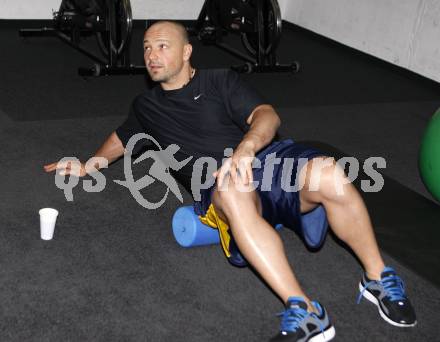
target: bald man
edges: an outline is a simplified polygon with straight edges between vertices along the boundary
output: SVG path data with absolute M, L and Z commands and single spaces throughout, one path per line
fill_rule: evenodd
M 336 334 L 323 305 L 310 299 L 300 286 L 286 257 L 282 241 L 272 225 L 279 223 L 296 230 L 312 247 L 319 247 L 325 238 L 327 225 L 320 223 L 312 240 L 302 220 L 303 215 L 316 212 L 326 213 L 326 218 L 336 236 L 347 244 L 359 259 L 365 271 L 359 285 L 362 296 L 376 304 L 382 317 L 389 323 L 399 327 L 408 327 L 416 325 L 416 316 L 404 289 L 402 281 L 393 269 L 385 266 L 377 245 L 368 213 L 359 194 L 336 163 L 321 152 L 295 143 L 291 140 L 273 141 L 281 120 L 274 109 L 253 89 L 242 81 L 236 73 L 229 70 L 197 70 L 189 63 L 192 51 L 185 28 L 174 22 L 164 21 L 153 24 L 144 34 L 144 59 L 149 75 L 158 85 L 134 98 L 127 120 L 103 143 L 93 157 L 105 157 L 110 163 L 121 157 L 130 138 L 137 133 L 147 133 L 154 137 L 163 148 L 175 143 L 181 148 L 175 155 L 177 160 L 194 157 L 187 166 L 172 174 L 193 194 L 199 190 L 201 195 L 193 205 L 202 222 L 218 229 L 224 253 L 234 265 L 242 266 L 250 264 L 285 304 L 280 330 L 272 341 L 330 341 Z M 196 158 L 210 156 L 218 162 L 219 167 L 212 173 L 213 185 L 207 189 L 194 189 L 191 184 Z M 72 162 L 54 163 L 44 166 L 47 172 L 55 171 L 83 176 L 94 170 L 83 163 L 75 166 Z M 283 191 L 282 172 L 288 161 L 293 162 L 288 165 L 302 186 L 294 191 Z M 269 184 L 262 186 L 265 166 L 274 168 Z M 226 148 L 232 148 L 233 154 L 222 164 Z M 258 161 L 262 167 L 253 169 L 253 162 Z M 274 154 L 281 162 L 274 162 Z

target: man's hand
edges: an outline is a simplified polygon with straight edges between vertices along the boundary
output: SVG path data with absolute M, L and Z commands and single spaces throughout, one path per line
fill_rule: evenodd
M 236 149 L 231 157 L 227 159 L 220 169 L 213 173 L 213 175 L 217 180 L 217 186 L 220 190 L 224 185 L 224 181 L 230 175 L 234 183 L 238 183 L 239 180 L 243 185 L 248 185 L 253 182 L 252 163 L 255 157 L 255 150 L 253 144 L 248 142 L 243 141 Z M 240 177 L 240 180 L 237 178 Z
M 218 190 L 222 187 L 225 179 L 230 175 L 234 183 L 238 185 L 238 179 L 244 185 L 248 185 L 253 182 L 252 163 L 255 157 L 256 152 L 271 142 L 281 122 L 277 114 L 272 106 L 263 104 L 255 108 L 246 121 L 250 126 L 249 130 L 230 158 L 224 163 L 220 169 L 212 174 L 217 180 Z
M 107 168 L 109 164 L 116 160 L 124 154 L 124 146 L 114 131 L 106 140 L 95 154 L 95 156 L 89 159 L 87 163 L 83 163 L 74 157 L 70 157 L 64 158 L 57 162 L 45 165 L 43 169 L 47 172 L 51 172 L 56 171 L 60 176 L 71 175 L 79 177 L 83 177 L 100 169 L 101 168 Z
M 67 175 L 71 175 L 75 176 L 80 177 L 87 175 L 85 164 L 75 159 L 70 160 L 65 160 L 45 165 L 43 169 L 47 172 L 51 172 L 55 171 L 62 176 Z

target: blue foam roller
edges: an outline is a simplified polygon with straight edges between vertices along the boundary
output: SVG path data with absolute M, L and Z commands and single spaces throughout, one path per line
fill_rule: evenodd
M 310 212 L 301 216 L 301 221 L 303 228 L 303 234 L 304 238 L 309 246 L 313 248 L 317 248 L 320 247 L 324 240 L 328 229 L 328 223 L 326 213 L 324 207 L 320 205 Z
M 172 218 L 172 227 L 174 236 L 177 242 L 183 247 L 189 247 L 216 244 L 220 243 L 219 231 L 201 223 L 192 206 L 184 206 L 177 209 Z M 280 224 L 275 227 L 278 230 L 283 227 Z
M 214 244 L 218 244 L 220 240 L 218 229 L 214 229 L 201 223 L 192 206 L 183 206 L 176 210 L 173 216 L 172 223 L 173 233 L 176 240 L 182 247 L 190 247 Z

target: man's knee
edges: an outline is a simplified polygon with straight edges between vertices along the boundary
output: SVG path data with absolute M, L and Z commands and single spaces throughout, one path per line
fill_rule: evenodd
M 330 199 L 343 198 L 347 193 L 348 189 L 351 185 L 351 182 L 343 170 L 336 162 L 333 158 L 318 157 L 311 160 L 307 163 L 307 169 L 303 171 L 305 180 L 304 181 L 304 189 L 311 194 L 312 197 L 324 199 Z
M 244 192 L 232 186 L 225 190 L 215 189 L 212 198 L 212 202 L 217 211 L 218 211 L 226 217 L 233 215 L 239 215 L 240 211 L 246 208 L 256 208 L 261 214 L 261 206 L 258 194 L 255 190 L 251 191 Z

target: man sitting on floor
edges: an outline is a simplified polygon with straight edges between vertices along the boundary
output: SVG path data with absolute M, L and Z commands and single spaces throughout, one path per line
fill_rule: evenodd
M 213 175 L 216 180 L 214 186 L 201 190 L 201 197 L 194 206 L 202 221 L 218 228 L 226 256 L 235 264 L 250 264 L 281 299 L 286 307 L 282 319 L 280 331 L 273 341 L 307 341 L 313 338 L 323 341 L 331 340 L 336 334 L 323 306 L 309 298 L 300 286 L 288 261 L 279 235 L 272 226 L 277 223 L 302 231 L 300 214 L 311 212 L 320 206 L 324 207 L 329 224 L 335 235 L 349 246 L 360 260 L 365 272 L 360 284 L 362 295 L 377 305 L 383 319 L 396 326 L 407 327 L 416 325 L 415 313 L 405 293 L 402 282 L 393 269 L 384 265 L 373 231 L 372 225 L 364 203 L 360 195 L 335 162 L 320 151 L 294 143 L 290 140 L 272 141 L 281 122 L 275 110 L 231 70 L 196 70 L 189 64 L 192 51 L 185 28 L 178 23 L 164 21 L 153 24 L 144 34 L 144 58 L 149 75 L 158 85 L 134 98 L 127 120 L 103 143 L 94 157 L 105 157 L 110 163 L 121 157 L 130 138 L 137 133 L 148 133 L 164 147 L 176 144 L 182 148 L 174 154 L 177 160 L 209 156 L 221 162 L 226 148 L 233 148 L 233 153 Z M 257 159 L 262 163 L 267 163 L 272 152 L 282 161 L 273 163 L 273 176 L 267 192 L 261 184 L 264 176 L 261 168 L 252 169 L 252 160 Z M 297 191 L 283 191 L 282 186 L 282 169 L 287 159 L 293 160 L 292 173 L 303 186 Z M 192 162 L 173 174 L 187 189 L 191 188 Z M 57 170 L 63 174 L 74 174 L 73 161 L 46 165 L 46 172 Z M 75 175 L 83 176 L 90 172 L 82 163 Z M 327 165 L 316 172 L 311 169 L 315 162 Z M 325 225 L 319 236 L 318 246 L 322 242 L 326 229 Z M 342 194 L 335 186 L 335 180 L 342 185 Z M 257 180 L 260 185 L 255 189 L 251 186 Z M 302 164 L 297 160 L 306 160 Z

